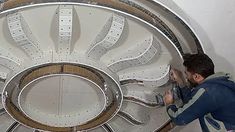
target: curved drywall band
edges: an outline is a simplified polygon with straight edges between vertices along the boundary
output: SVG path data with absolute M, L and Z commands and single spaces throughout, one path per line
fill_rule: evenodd
M 168 65 L 164 65 L 154 68 L 156 69 L 150 69 L 140 70 L 133 72 L 127 72 L 119 75 L 120 81 L 120 82 L 122 85 L 130 83 L 142 84 L 146 87 L 157 87 L 161 86 L 165 84 L 169 81 L 170 65 L 166 64 Z
M 114 72 L 117 72 L 124 69 L 131 67 L 140 66 L 138 65 L 143 65 L 151 61 L 156 55 L 160 54 L 160 45 L 156 38 L 152 36 L 143 41 L 142 43 L 138 44 L 137 45 L 137 46 L 133 48 L 127 49 L 127 52 L 117 58 L 116 58 L 110 61 L 112 62 L 108 64 L 108 68 Z

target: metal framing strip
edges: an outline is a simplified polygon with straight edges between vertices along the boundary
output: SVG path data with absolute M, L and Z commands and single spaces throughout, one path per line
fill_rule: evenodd
M 124 101 L 129 101 L 135 103 L 136 103 L 143 106 L 152 108 L 159 107 L 162 105 L 156 102 L 148 102 L 134 97 L 124 96 Z
M 0 116 L 3 114 L 7 113 L 6 112 L 4 108 L 3 108 L 1 109 L 0 110 Z
M 141 125 L 145 124 L 143 123 L 140 121 L 139 121 L 134 118 L 129 114 L 125 112 L 121 111 L 119 111 L 117 115 L 118 115 L 130 123 L 134 125 Z
M 8 129 L 7 128 L 6 132 L 14 132 L 14 131 L 20 124 L 18 122 L 14 122 L 14 123 L 10 125 Z
M 113 128 L 107 123 L 103 125 L 102 128 L 107 132 L 114 132 Z
M 170 65 L 166 65 L 166 67 L 159 73 L 157 74 L 156 72 L 158 71 L 154 71 L 154 70 L 146 72 L 147 71 L 138 71 L 130 73 L 126 73 L 119 75 L 120 80 L 120 84 L 122 85 L 131 84 L 137 84 L 142 85 L 146 87 L 157 87 L 161 86 L 165 84 L 169 81 L 170 67 Z

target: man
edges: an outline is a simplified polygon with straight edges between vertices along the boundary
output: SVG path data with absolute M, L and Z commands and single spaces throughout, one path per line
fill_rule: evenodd
M 165 105 L 167 105 L 167 112 L 173 122 L 177 125 L 184 125 L 189 123 L 198 118 L 203 132 L 213 131 L 211 132 L 220 131 L 230 131 L 235 130 L 235 84 L 227 74 L 221 73 L 214 73 L 214 65 L 211 59 L 205 54 L 187 54 L 184 58 L 184 63 L 186 78 L 191 87 L 192 88 L 183 87 L 185 82 L 182 76 L 181 77 L 181 72 L 175 69 L 171 69 L 171 76 L 172 80 L 176 82 L 180 88 L 182 99 L 184 105 L 178 109 L 174 104 L 174 100 L 171 91 L 166 91 L 164 98 Z

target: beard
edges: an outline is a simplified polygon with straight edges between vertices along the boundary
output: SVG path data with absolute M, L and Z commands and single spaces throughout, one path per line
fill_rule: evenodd
M 198 84 L 195 82 L 188 79 L 187 80 L 187 81 L 189 85 L 189 87 L 196 87 Z

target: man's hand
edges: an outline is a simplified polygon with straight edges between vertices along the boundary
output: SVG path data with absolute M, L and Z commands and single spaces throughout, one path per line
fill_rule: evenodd
M 163 99 L 164 99 L 165 106 L 166 105 L 173 104 L 174 102 L 173 95 L 171 91 L 172 90 L 168 90 L 169 91 L 166 91 Z
M 180 87 L 181 85 L 181 87 L 185 85 L 185 80 L 184 80 L 182 72 L 178 70 L 173 68 L 173 69 L 170 70 L 170 77 L 171 81 L 176 82 Z

